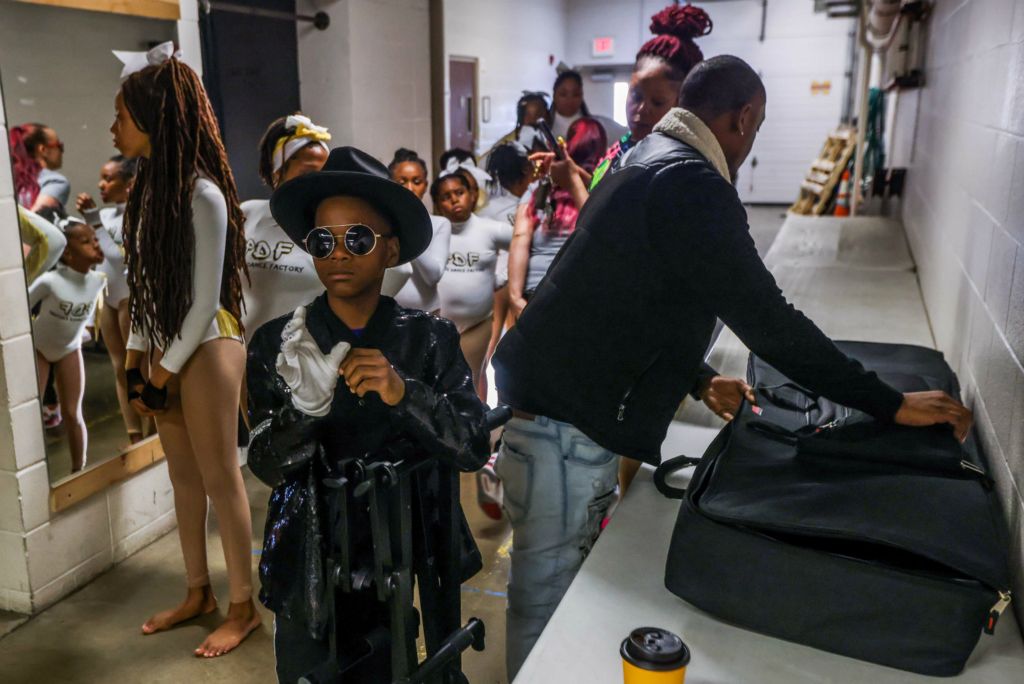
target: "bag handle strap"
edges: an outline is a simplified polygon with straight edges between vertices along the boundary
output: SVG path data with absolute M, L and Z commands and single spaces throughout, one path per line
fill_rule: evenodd
M 686 489 L 673 486 L 667 483 L 667 477 L 680 470 L 698 465 L 702 459 L 682 455 L 670 459 L 661 463 L 656 469 L 653 476 L 654 483 L 660 493 L 671 499 L 683 499 L 686 493 Z

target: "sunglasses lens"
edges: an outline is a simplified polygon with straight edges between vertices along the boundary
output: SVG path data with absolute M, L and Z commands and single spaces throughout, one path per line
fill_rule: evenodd
M 354 225 L 347 230 L 345 236 L 345 245 L 349 252 L 357 256 L 364 256 L 368 254 L 373 250 L 376 238 L 372 230 L 368 226 L 362 225 Z
M 316 228 L 309 233 L 306 239 L 306 246 L 307 250 L 313 258 L 323 259 L 327 258 L 333 253 L 336 243 L 333 235 L 327 228 Z

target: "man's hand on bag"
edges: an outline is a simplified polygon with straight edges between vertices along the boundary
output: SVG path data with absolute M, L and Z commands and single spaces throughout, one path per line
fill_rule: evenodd
M 349 351 L 350 345 L 346 342 L 340 342 L 325 356 L 305 326 L 305 307 L 299 307 L 282 332 L 282 343 L 276 364 L 276 370 L 292 391 L 292 403 L 299 410 L 311 416 L 324 416 L 329 412 L 338 378 L 339 365 Z
M 699 392 L 700 398 L 712 412 L 727 422 L 733 420 L 744 398 L 752 404 L 756 404 L 756 398 L 751 387 L 742 379 L 718 375 L 711 378 Z
M 405 396 L 405 383 L 384 355 L 379 350 L 373 349 L 358 348 L 352 350 L 340 365 L 339 373 L 344 379 L 350 391 L 361 398 L 371 391 L 377 392 L 383 402 L 390 406 L 396 406 Z
M 961 403 L 942 391 L 928 391 L 924 392 L 904 393 L 902 403 L 894 418 L 895 423 L 908 426 L 923 427 L 945 423 L 951 425 L 957 437 L 961 442 L 965 441 L 973 422 L 973 413 Z

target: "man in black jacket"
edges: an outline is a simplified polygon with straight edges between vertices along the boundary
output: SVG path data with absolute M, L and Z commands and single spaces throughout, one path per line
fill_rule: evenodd
M 499 345 L 494 360 L 499 398 L 515 408 L 515 418 L 507 425 L 497 469 L 504 486 L 506 509 L 514 529 L 507 630 L 509 676 L 514 676 L 577 571 L 596 534 L 613 495 L 616 453 L 656 464 L 669 423 L 686 392 L 700 395 L 717 376 L 702 360 L 718 317 L 753 351 L 798 383 L 840 403 L 866 412 L 879 419 L 910 425 L 951 424 L 963 440 L 973 420 L 968 410 L 942 392 L 901 394 L 840 352 L 814 324 L 788 302 L 758 256 L 733 182 L 764 118 L 766 94 L 758 75 L 738 57 L 720 56 L 694 67 L 681 89 L 680 104 L 599 185 L 582 210 L 575 232 L 558 256 L 518 322 Z M 734 392 L 734 405 L 719 414 L 735 412 L 742 392 Z

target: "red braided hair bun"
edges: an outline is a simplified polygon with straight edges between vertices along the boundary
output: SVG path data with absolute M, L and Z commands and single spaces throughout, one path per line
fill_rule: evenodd
M 637 55 L 638 62 L 644 57 L 659 57 L 669 64 L 678 80 L 682 80 L 694 65 L 703 60 L 703 54 L 694 41 L 695 38 L 709 34 L 713 26 L 710 16 L 701 8 L 688 4 L 669 6 L 654 15 L 649 29 L 656 35 L 641 47 Z

